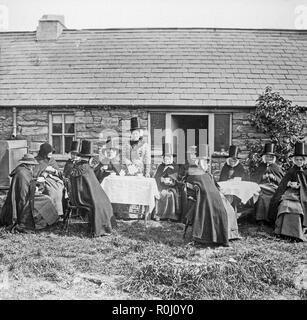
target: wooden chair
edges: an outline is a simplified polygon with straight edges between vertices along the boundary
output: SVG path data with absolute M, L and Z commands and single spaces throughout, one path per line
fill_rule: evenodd
M 65 178 L 64 179 L 64 183 L 68 196 L 68 201 L 66 209 L 64 213 L 63 222 L 63 229 L 64 233 L 69 231 L 69 227 L 72 223 L 72 220 L 77 220 L 79 221 L 74 223 L 83 224 L 87 224 L 88 226 L 88 232 L 91 236 L 92 232 L 92 229 L 91 212 L 90 208 L 77 204 L 74 198 L 73 194 L 71 190 L 71 184 L 69 179 Z M 85 214 L 81 213 L 85 212 Z

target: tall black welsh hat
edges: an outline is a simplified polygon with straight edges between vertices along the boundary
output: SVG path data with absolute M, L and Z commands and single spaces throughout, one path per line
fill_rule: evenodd
M 74 139 L 71 143 L 70 150 L 71 153 L 78 153 L 79 151 L 80 144 L 79 141 L 75 140 Z
M 239 147 L 235 145 L 231 145 L 229 148 L 229 157 L 232 158 L 238 158 L 239 148 Z
M 266 143 L 264 147 L 263 155 L 271 155 L 275 156 L 275 144 L 273 143 Z
M 142 129 L 139 118 L 137 117 L 133 117 L 132 119 L 131 117 L 130 124 L 130 131 L 139 130 L 137 129 Z
M 163 156 L 171 155 L 175 155 L 173 153 L 172 147 L 172 144 L 170 143 L 164 143 L 162 147 L 163 152 Z
M 88 140 L 82 140 L 81 143 L 81 149 L 79 153 L 78 152 L 78 156 L 90 157 L 94 155 L 92 151 L 92 142 Z
M 306 145 L 304 142 L 296 142 L 294 149 L 294 154 L 289 157 L 299 156 L 303 156 L 305 157 L 307 156 Z

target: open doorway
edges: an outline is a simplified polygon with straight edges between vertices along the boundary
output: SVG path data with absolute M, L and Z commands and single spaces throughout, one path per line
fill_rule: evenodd
M 186 162 L 186 152 L 188 147 L 195 144 L 198 148 L 200 144 L 209 144 L 209 138 L 208 134 L 209 130 L 209 115 L 203 115 L 171 114 L 171 123 L 173 150 L 176 155 L 178 165 Z

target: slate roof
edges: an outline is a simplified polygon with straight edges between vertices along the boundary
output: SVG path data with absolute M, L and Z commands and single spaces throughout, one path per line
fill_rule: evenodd
M 0 106 L 101 105 L 156 106 L 226 106 L 235 107 L 254 106 L 257 97 L 267 85 L 298 104 L 307 106 L 307 30 L 270 30 L 216 29 L 207 28 L 203 29 L 118 29 L 64 30 L 57 41 L 36 41 L 35 32 L 0 32 Z

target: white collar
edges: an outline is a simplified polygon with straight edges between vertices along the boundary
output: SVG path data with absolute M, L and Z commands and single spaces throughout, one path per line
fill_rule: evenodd
M 235 167 L 239 164 L 239 160 L 237 158 L 235 165 L 233 166 L 230 165 L 230 159 L 232 158 L 227 158 L 226 161 L 227 165 L 229 165 L 231 167 Z

